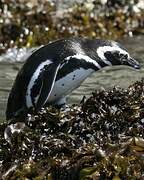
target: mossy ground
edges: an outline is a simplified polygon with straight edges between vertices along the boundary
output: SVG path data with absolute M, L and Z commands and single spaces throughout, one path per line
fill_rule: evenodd
M 56 180 L 99 179 L 111 179 L 115 180 L 124 179 L 144 179 L 144 79 L 132 85 L 127 89 L 122 89 L 116 87 L 108 91 L 104 90 L 93 92 L 90 98 L 86 99 L 84 98 L 81 104 L 72 106 L 66 111 L 61 111 L 51 107 L 43 109 L 37 114 L 29 115 L 25 120 L 25 125 L 21 132 L 16 132 L 10 135 L 9 144 L 3 137 L 4 129 L 7 127 L 8 123 L 0 124 L 0 143 L 1 147 L 0 156 L 0 160 L 1 164 L 0 169 L 1 175 L 5 179 L 52 179 Z M 19 128 L 23 123 L 19 122 Z

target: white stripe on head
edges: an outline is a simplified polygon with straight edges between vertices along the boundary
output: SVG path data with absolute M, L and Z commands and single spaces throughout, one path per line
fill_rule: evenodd
M 71 58 L 75 58 L 81 60 L 85 60 L 87 62 L 91 63 L 99 69 L 101 69 L 101 66 L 96 62 L 97 61 L 93 59 L 86 55 L 80 54 L 75 54 L 77 55 L 70 56 L 66 58 L 66 60 L 70 60 Z
M 33 106 L 32 101 L 31 95 L 31 91 L 35 83 L 35 82 L 39 76 L 42 71 L 44 67 L 44 66 L 48 65 L 52 63 L 53 62 L 49 60 L 45 60 L 47 61 L 42 62 L 37 68 L 33 74 L 30 80 L 27 88 L 26 97 L 26 106 L 29 108 Z
M 115 46 L 102 46 L 97 49 L 97 53 L 98 55 L 101 59 L 101 61 L 102 59 L 104 63 L 108 65 L 112 65 L 112 63 L 106 59 L 105 55 L 104 54 L 108 51 L 112 51 L 110 52 L 117 51 L 118 51 L 123 54 L 127 54 L 128 56 L 129 58 L 129 56 L 128 52 L 124 50 L 117 46 L 119 45 L 115 44 Z

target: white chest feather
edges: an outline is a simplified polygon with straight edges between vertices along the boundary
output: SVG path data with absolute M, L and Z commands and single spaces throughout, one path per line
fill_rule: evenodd
M 53 102 L 58 100 L 59 99 L 64 97 L 69 94 L 75 89 L 80 86 L 81 83 L 93 72 L 95 71 L 91 69 L 86 70 L 82 68 L 81 68 L 79 69 L 78 69 L 70 73 L 66 76 L 59 80 L 55 82 L 54 87 L 52 91 L 48 100 L 48 102 Z

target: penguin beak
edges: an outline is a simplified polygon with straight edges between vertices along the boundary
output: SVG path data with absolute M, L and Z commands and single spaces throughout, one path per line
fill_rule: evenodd
M 131 58 L 129 58 L 125 61 L 123 61 L 123 64 L 126 65 L 133 67 L 135 69 L 140 69 L 141 67 L 139 63 L 139 62 L 134 59 L 130 57 Z
M 140 69 L 140 65 L 139 62 L 134 59 L 130 57 L 128 60 L 128 65 L 136 69 Z

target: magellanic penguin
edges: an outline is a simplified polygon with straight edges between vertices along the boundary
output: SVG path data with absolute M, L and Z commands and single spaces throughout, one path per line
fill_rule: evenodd
M 139 63 L 131 57 L 125 48 L 120 44 L 114 41 L 105 40 L 97 39 L 93 40 L 80 38 L 71 38 L 69 39 L 64 39 L 55 41 L 44 46 L 35 51 L 27 60 L 19 72 L 17 76 L 9 96 L 7 106 L 6 115 L 6 119 L 8 120 L 16 117 L 23 113 L 26 114 L 32 109 L 33 109 L 37 112 L 44 106 L 47 104 L 52 104 L 57 105 L 65 104 L 65 100 L 66 96 L 70 94 L 73 90 L 80 86 L 83 81 L 94 72 L 99 70 L 106 66 L 119 65 L 127 65 L 139 70 L 140 66 Z

